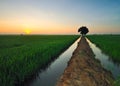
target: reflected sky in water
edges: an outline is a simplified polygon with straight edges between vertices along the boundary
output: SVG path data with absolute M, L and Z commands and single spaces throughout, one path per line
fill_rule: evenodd
M 100 48 L 99 48 L 94 44 L 90 42 L 91 41 L 87 39 L 88 42 L 95 55 L 95 58 L 99 60 L 100 61 L 102 66 L 106 69 L 112 72 L 113 76 L 115 79 L 119 76 L 120 76 L 120 64 L 113 62 L 108 55 L 104 54 Z
M 29 86 L 55 86 L 55 85 L 57 81 L 60 77 L 64 71 L 67 66 L 67 64 L 71 57 L 73 52 L 76 48 L 77 47 L 77 43 L 78 43 L 80 39 L 79 39 L 73 44 L 64 52 L 54 61 L 47 67 L 49 68 L 47 68 L 38 74 L 38 75 L 30 84 L 29 82 Z M 117 64 L 108 58 L 110 57 L 108 56 L 101 51 L 97 46 L 96 48 L 96 45 L 92 43 L 87 39 L 87 40 L 95 55 L 95 58 L 99 60 L 104 68 L 112 72 L 112 73 L 115 79 L 116 77 L 117 79 L 118 75 L 120 75 L 120 65 Z
M 53 62 L 52 62 L 48 68 L 45 69 L 47 70 L 44 70 L 37 75 L 39 76 L 35 77 L 37 78 L 33 80 L 30 84 L 30 86 L 55 86 L 55 85 L 57 81 L 60 77 L 64 71 L 64 70 L 67 66 L 67 64 L 71 57 L 73 52 L 76 48 L 77 47 L 77 43 L 78 43 L 80 39 L 78 39 L 75 43 L 71 45 L 68 49 L 59 56 L 58 59 L 57 59 Z

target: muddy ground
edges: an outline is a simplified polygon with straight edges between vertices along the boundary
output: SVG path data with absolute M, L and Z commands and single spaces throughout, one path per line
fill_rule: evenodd
M 99 61 L 94 58 L 94 55 L 90 47 L 85 38 L 86 37 L 82 37 L 75 51 L 74 51 L 72 56 L 69 62 L 68 61 L 68 65 L 63 74 L 58 81 L 56 86 L 112 86 L 113 84 L 114 79 L 113 78 L 111 72 L 108 71 L 104 69 L 101 65 Z

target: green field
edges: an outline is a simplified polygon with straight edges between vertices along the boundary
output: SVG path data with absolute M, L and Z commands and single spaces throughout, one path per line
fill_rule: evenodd
M 120 35 L 90 35 L 86 37 L 90 39 L 90 41 L 91 41 L 97 45 L 97 46 L 103 50 L 103 52 L 104 52 L 109 55 L 110 55 L 111 59 L 112 59 L 116 62 L 120 63 Z M 120 77 L 118 77 L 118 79 L 114 82 L 114 86 L 120 86 Z
M 23 81 L 28 77 L 35 74 L 38 70 L 47 64 L 54 58 L 55 58 L 62 52 L 70 46 L 79 36 L 77 35 L 1 35 L 0 38 L 0 86 L 12 86 L 16 83 L 22 82 Z
M 106 54 L 110 55 L 111 58 L 115 61 L 119 62 L 120 64 L 120 35 L 90 35 L 88 36 L 87 36 L 90 40 L 91 41 L 94 43 L 103 50 Z

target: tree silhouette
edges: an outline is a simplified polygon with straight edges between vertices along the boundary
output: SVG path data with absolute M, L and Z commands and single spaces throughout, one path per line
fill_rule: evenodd
M 81 35 L 82 33 L 82 36 L 86 35 L 89 31 L 87 27 L 85 26 L 83 26 L 79 28 L 78 31 L 78 33 L 79 31 Z

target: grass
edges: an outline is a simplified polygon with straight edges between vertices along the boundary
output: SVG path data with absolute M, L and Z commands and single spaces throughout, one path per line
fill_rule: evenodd
M 118 79 L 114 82 L 114 86 L 120 86 L 120 77 L 118 77 Z
M 52 59 L 57 57 L 57 56 L 71 45 L 79 36 L 75 35 L 0 35 L 0 86 L 14 86 L 15 84 L 23 81 L 28 77 L 35 74 L 37 70 L 38 70 L 44 66 L 45 65 L 49 63 Z
M 100 48 L 104 51 L 102 52 L 104 52 L 109 55 L 110 55 L 111 59 L 112 59 L 117 62 L 120 63 L 120 35 L 91 35 L 87 36 L 87 37 Z M 114 81 L 114 86 L 120 86 L 120 76 L 118 79 L 116 79 L 115 83 Z
M 119 54 L 120 48 L 120 35 L 91 35 L 87 36 L 90 40 L 103 50 L 106 54 L 110 55 L 111 58 L 115 61 L 116 61 L 120 62 L 120 52 Z

